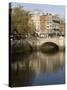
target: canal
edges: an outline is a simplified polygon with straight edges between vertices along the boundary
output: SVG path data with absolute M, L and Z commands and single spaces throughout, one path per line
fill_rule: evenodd
M 45 85 L 60 84 L 64 84 L 65 82 L 65 57 L 64 59 L 65 55 L 64 52 L 60 52 L 60 51 L 54 54 L 47 54 L 39 51 L 35 51 L 30 53 L 25 54 L 17 55 L 12 56 L 11 67 L 11 85 L 12 87 L 27 86 L 32 86 L 41 85 Z

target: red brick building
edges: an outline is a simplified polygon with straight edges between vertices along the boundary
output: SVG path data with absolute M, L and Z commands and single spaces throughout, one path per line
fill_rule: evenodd
M 41 15 L 40 18 L 40 28 L 41 32 L 44 32 L 46 28 L 46 15 Z

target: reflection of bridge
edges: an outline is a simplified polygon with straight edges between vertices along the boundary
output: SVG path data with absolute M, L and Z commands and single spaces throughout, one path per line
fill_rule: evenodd
M 61 67 L 64 63 L 64 52 L 59 52 L 55 54 L 51 55 L 49 55 L 39 52 L 33 52 L 35 53 L 31 53 L 29 57 L 29 54 L 28 56 L 24 56 L 23 58 L 23 56 L 19 57 L 18 56 L 14 58 L 16 61 L 12 63 L 11 67 L 12 66 L 11 68 L 15 70 L 16 72 L 18 68 L 20 70 L 18 71 L 22 71 L 26 69 L 28 70 L 26 71 L 30 70 L 31 71 L 32 69 L 33 73 L 39 74 L 44 72 L 48 72 L 51 73 L 58 69 L 59 67 L 60 69 L 60 65 Z
M 64 47 L 64 43 L 65 45 L 64 41 L 64 37 L 60 36 L 61 37 L 54 37 L 50 38 L 52 37 L 46 38 L 39 38 L 35 39 L 31 38 L 27 39 L 27 42 L 32 46 L 40 46 L 47 42 L 51 42 L 55 44 L 59 47 Z

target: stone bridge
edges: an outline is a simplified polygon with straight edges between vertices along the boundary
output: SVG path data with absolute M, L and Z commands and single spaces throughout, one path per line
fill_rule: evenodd
M 60 48 L 60 47 L 64 47 L 65 46 L 64 37 L 62 36 L 58 37 L 54 37 L 50 38 L 52 37 L 46 38 L 39 38 L 39 37 L 34 39 L 32 38 L 27 39 L 27 42 L 32 46 L 40 46 L 46 43 L 47 42 L 51 42 L 55 44 Z
M 37 47 L 37 48 L 41 46 L 46 43 L 50 42 L 56 44 L 59 48 L 60 50 L 61 46 L 63 49 L 65 46 L 65 40 L 64 42 L 65 37 L 63 36 L 59 36 L 61 37 L 48 37 L 46 38 L 42 37 L 44 38 L 37 37 L 33 37 L 27 38 L 23 40 L 24 39 L 18 40 L 13 40 L 15 41 L 11 40 L 11 45 L 16 44 L 14 45 L 20 44 L 18 45 L 22 44 L 25 44 L 26 42 L 26 46 L 28 44 L 33 47 Z

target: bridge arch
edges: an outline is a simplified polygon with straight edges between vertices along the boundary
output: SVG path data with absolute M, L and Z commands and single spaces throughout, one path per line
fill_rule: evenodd
M 52 42 L 46 42 L 42 43 L 42 45 L 40 46 L 40 50 L 42 50 L 42 51 L 47 53 L 51 53 L 59 51 L 59 47 L 56 43 Z
M 32 38 L 25 41 L 29 42 L 27 43 L 30 44 L 31 47 L 35 47 L 38 48 L 44 46 L 44 44 L 48 44 L 47 45 L 49 44 L 50 46 L 53 45 L 55 47 L 57 47 L 57 49 L 61 49 L 59 50 L 63 49 L 65 44 L 64 43 L 64 37 L 56 37 L 52 38 L 38 38 L 32 39 Z M 62 47 L 63 47 L 63 48 L 62 49 Z
M 56 43 L 51 41 L 46 41 L 48 42 L 43 42 L 41 45 L 41 46 L 46 45 L 52 45 L 58 47 L 60 46 Z

